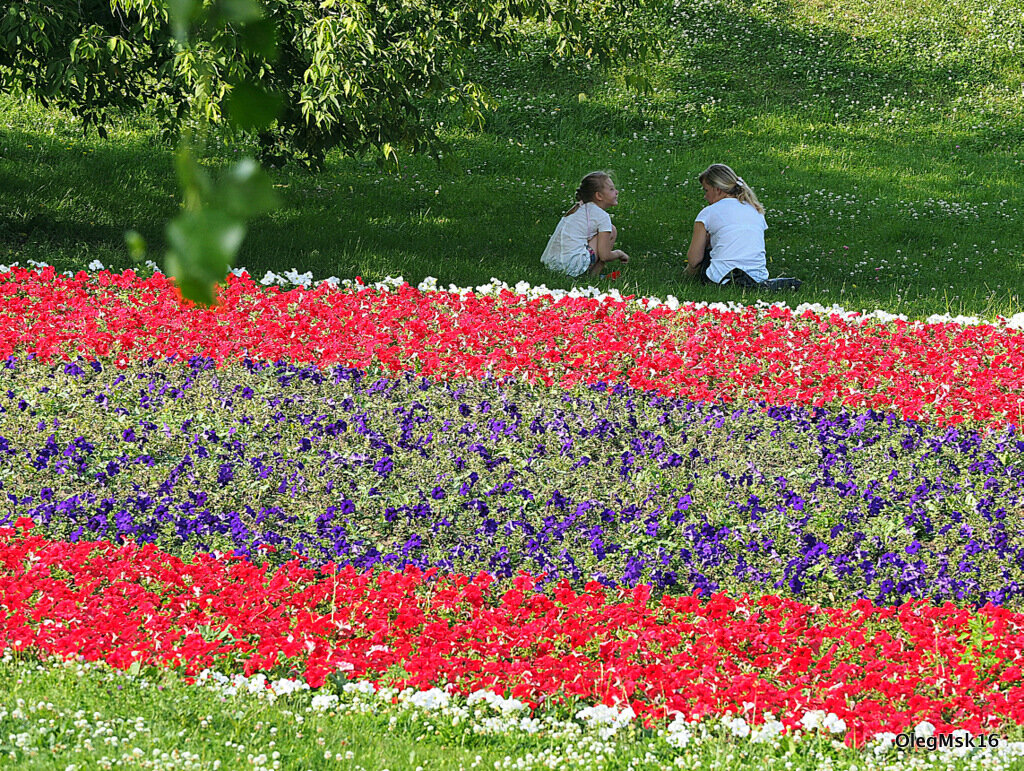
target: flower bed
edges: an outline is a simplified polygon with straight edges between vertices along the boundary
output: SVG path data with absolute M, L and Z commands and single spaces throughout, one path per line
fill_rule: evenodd
M 705 405 L 602 384 L 554 391 L 514 381 L 433 383 L 420 377 L 368 376 L 357 370 L 259 364 L 217 369 L 211 360 L 194 360 L 187 366 L 149 363 L 118 369 L 96 362 L 49 366 L 9 360 L 2 371 L 0 474 L 9 503 L 0 525 L 26 515 L 65 539 L 136 539 L 176 553 L 215 549 L 242 555 L 269 549 L 370 568 L 430 567 L 507 578 L 523 570 L 580 584 L 593 579 L 609 585 L 649 583 L 661 592 L 760 592 L 764 590 L 828 604 L 866 598 L 882 604 L 921 598 L 1019 606 L 1024 588 L 1024 527 L 1014 514 L 1024 508 L 1024 443 L 1013 429 L 996 432 L 938 429 L 881 413 L 782 407 Z
M 208 310 L 181 303 L 167 278 L 159 274 L 142 281 L 134 273 L 63 276 L 14 268 L 0 276 L 0 356 L 33 355 L 45 361 L 106 356 L 123 366 L 136 359 L 209 357 L 221 363 L 251 359 L 413 371 L 438 378 L 514 374 L 538 383 L 567 385 L 606 381 L 696 400 L 725 401 L 763 400 L 769 403 L 880 409 L 943 423 L 1021 424 L 1023 413 L 1024 334 L 990 325 L 862 323 L 837 314 L 823 316 L 776 306 L 729 311 L 689 305 L 673 311 L 665 304 L 648 311 L 636 304 L 583 298 L 531 299 L 506 291 L 496 297 L 422 291 L 403 284 L 394 291 L 363 288 L 341 292 L 328 285 L 285 292 L 256 285 L 247 275 L 229 277 L 218 308 Z
M 820 608 L 776 598 L 666 596 L 653 601 L 647 586 L 610 595 L 596 582 L 576 592 L 563 581 L 548 594 L 536 593 L 531 576 L 517 576 L 514 587 L 499 594 L 486 574 L 433 576 L 415 569 L 371 575 L 349 568 L 312 571 L 296 560 L 276 568 L 200 555 L 186 563 L 151 547 L 93 542 L 66 543 L 5 529 L 0 532 L 0 603 L 7 609 L 0 640 L 5 647 L 104 661 L 119 667 L 156 664 L 180 666 L 195 674 L 206 668 L 241 668 L 245 673 L 297 667 L 314 687 L 339 670 L 348 677 L 377 679 L 390 672 L 393 684 L 420 688 L 448 684 L 465 694 L 485 687 L 538 705 L 566 699 L 627 704 L 638 714 L 656 718 L 675 711 L 691 716 L 751 711 L 784 715 L 782 723 L 794 727 L 805 713 L 821 710 L 844 720 L 855 743 L 886 730 L 897 732 L 926 720 L 940 730 L 963 728 L 977 733 L 1006 722 L 1024 722 L 1020 665 L 1013 663 L 1024 652 L 1024 615 L 989 607 L 976 614 L 956 607 L 914 603 L 883 609 L 862 600 L 845 609 Z
M 1019 435 L 1024 335 L 1005 326 L 867 319 L 777 307 L 732 308 L 587 297 L 534 297 L 501 290 L 494 296 L 388 286 L 278 290 L 235 276 L 210 311 L 182 303 L 165 278 L 14 270 L 0 273 L 0 491 L 6 506 L 0 513 L 0 648 L 137 665 L 300 674 L 317 687 L 333 674 L 421 688 L 492 689 L 545 705 L 566 700 L 626 705 L 648 719 L 737 713 L 757 724 L 774 715 L 788 728 L 825 725 L 853 742 L 920 724 L 982 732 L 1024 722 L 1020 677 L 1024 544 L 1021 522 L 1024 442 Z

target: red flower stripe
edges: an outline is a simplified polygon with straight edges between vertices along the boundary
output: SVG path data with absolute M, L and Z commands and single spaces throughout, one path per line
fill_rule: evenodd
M 334 290 L 328 287 L 284 292 L 230 276 L 218 307 L 209 311 L 182 301 L 170 281 L 160 274 L 144 281 L 131 273 L 63 276 L 48 268 L 38 273 L 17 268 L 0 275 L 0 356 L 33 354 L 46 361 L 77 357 L 111 357 L 123 367 L 130 358 L 208 356 L 225 363 L 245 358 L 417 371 L 437 377 L 518 373 L 548 384 L 608 380 L 695 399 L 731 401 L 750 398 L 776 404 L 843 405 L 894 410 L 909 418 L 928 418 L 943 422 L 1020 423 L 1024 410 L 1024 334 L 985 325 L 865 323 L 778 308 L 737 312 L 688 307 L 677 311 L 589 299 L 530 300 L 506 291 L 499 297 L 425 293 L 406 285 L 394 292 Z
M 578 593 L 563 583 L 549 595 L 534 592 L 534 578 L 519 575 L 513 588 L 499 595 L 488 576 L 437 575 L 409 569 L 403 573 L 360 574 L 351 568 L 310 570 L 297 561 L 275 568 L 200 554 L 188 563 L 147 546 L 59 542 L 5 528 L 0 531 L 0 648 L 98 660 L 123 668 L 135 663 L 180 667 L 192 675 L 205 668 L 242 666 L 246 674 L 285 668 L 300 670 L 314 687 L 339 668 L 353 677 L 376 679 L 397 664 L 409 675 L 398 684 L 424 688 L 449 682 L 467 693 L 484 686 L 534 703 L 573 697 L 588 701 L 625 702 L 650 719 L 676 709 L 688 715 L 722 714 L 754 703 L 756 716 L 771 711 L 792 727 L 810 708 L 833 712 L 850 725 L 849 741 L 860 742 L 885 729 L 897 732 L 927 720 L 943 731 L 964 727 L 977 734 L 1007 723 L 1024 724 L 1024 691 L 1020 662 L 1024 645 L 1024 615 L 989 606 L 977 611 L 919 603 L 883 608 L 862 600 L 847 608 L 819 608 L 776 597 L 649 597 L 649 586 L 609 594 L 596 583 Z

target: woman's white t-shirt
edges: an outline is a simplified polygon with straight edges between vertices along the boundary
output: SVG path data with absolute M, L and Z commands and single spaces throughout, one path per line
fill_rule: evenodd
M 599 232 L 612 232 L 613 228 L 610 217 L 606 211 L 592 201 L 583 204 L 574 212 L 560 219 L 540 259 L 544 265 L 554 270 L 565 273 L 570 276 L 578 276 L 585 272 L 591 265 L 590 253 L 588 249 L 588 241 Z
M 749 204 L 743 203 L 733 197 L 726 197 L 702 209 L 695 220 L 703 223 L 710 237 L 711 259 L 707 272 L 708 279 L 717 284 L 734 268 L 740 268 L 756 281 L 763 281 L 768 278 L 764 234 L 767 224 L 763 214 Z

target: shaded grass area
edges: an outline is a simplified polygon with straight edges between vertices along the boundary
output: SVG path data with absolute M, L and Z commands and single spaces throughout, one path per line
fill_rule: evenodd
M 538 256 L 583 173 L 610 168 L 622 193 L 614 214 L 622 246 L 636 258 L 617 281 L 599 283 L 621 291 L 696 299 L 754 300 L 749 291 L 700 288 L 683 280 L 682 269 L 694 217 L 704 203 L 695 176 L 711 162 L 728 162 L 751 183 L 768 209 L 769 271 L 805 279 L 797 299 L 862 308 L 881 307 L 920 316 L 941 312 L 1009 315 L 1018 311 L 1023 257 L 1016 191 L 1024 180 L 1024 110 L 1021 23 L 1008 3 L 961 0 L 892 6 L 824 0 L 686 0 L 660 10 L 651 30 L 667 41 L 661 60 L 635 70 L 599 71 L 579 62 L 551 71 L 539 38 L 515 59 L 481 54 L 475 70 L 496 104 L 482 131 L 447 128 L 452 151 L 440 160 L 405 156 L 383 170 L 372 159 L 333 156 L 317 175 L 286 169 L 272 172 L 287 205 L 253 225 L 238 262 L 254 271 L 311 270 L 315 277 L 403 275 L 414 283 L 431 274 L 445 284 L 476 285 L 495 277 L 568 288 L 574 282 L 542 268 Z M 76 269 L 95 259 L 118 268 L 129 266 L 122 231 L 134 227 L 148 239 L 153 257 L 163 254 L 162 226 L 178 207 L 170 149 L 143 118 L 123 122 L 106 142 L 84 136 L 68 117 L 19 103 L 10 96 L 0 99 L 0 262 L 34 259 Z M 625 76 L 643 71 L 653 88 L 642 94 L 625 87 Z M 216 140 L 209 153 L 222 162 L 238 155 L 238 148 Z

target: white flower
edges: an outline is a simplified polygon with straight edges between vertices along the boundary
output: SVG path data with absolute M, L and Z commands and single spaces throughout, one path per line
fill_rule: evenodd
M 684 718 L 682 714 L 677 714 L 671 723 L 666 728 L 666 741 L 672 746 L 676 748 L 683 748 L 692 740 L 692 733 L 689 724 Z
M 588 728 L 596 731 L 599 737 L 603 739 L 609 739 L 637 716 L 630 706 L 620 712 L 616 707 L 601 704 L 585 708 L 577 713 L 576 717 L 586 723 Z
M 935 731 L 934 725 L 927 721 L 923 721 L 915 727 L 914 730 L 915 737 L 919 738 L 926 739 L 934 735 Z
M 398 696 L 400 700 L 408 703 L 413 706 L 423 710 L 430 711 L 446 708 L 450 703 L 451 697 L 444 691 L 436 687 L 425 691 L 418 691 L 410 694 L 407 690 Z
M 897 734 L 890 732 L 882 732 L 874 735 L 873 740 L 876 744 L 875 750 L 875 754 L 883 754 L 893 747 L 897 738 Z
M 311 701 L 311 708 L 315 711 L 326 711 L 336 706 L 339 702 L 338 696 L 331 694 L 316 694 Z
M 369 696 L 376 693 L 376 689 L 372 682 L 366 681 L 358 681 L 356 682 L 347 682 L 342 686 L 342 690 L 347 694 L 359 694 Z
M 844 733 L 847 729 L 847 725 L 844 720 L 840 718 L 835 714 L 830 712 L 823 721 L 823 727 L 831 733 L 836 734 Z
M 505 715 L 529 709 L 527 705 L 514 698 L 506 698 L 485 689 L 481 689 L 473 692 L 467 698 L 467 706 L 472 706 L 482 702 Z
M 745 719 L 739 716 L 725 718 L 722 722 L 729 730 L 732 735 L 738 738 L 745 738 L 750 735 L 751 731 L 750 727 Z
M 755 728 L 751 732 L 751 741 L 755 743 L 766 742 L 782 733 L 784 726 L 782 723 L 769 716 L 767 716 L 765 722 Z
M 801 718 L 800 722 L 804 729 L 810 731 L 817 730 L 822 727 L 826 714 L 823 710 L 810 710 Z

